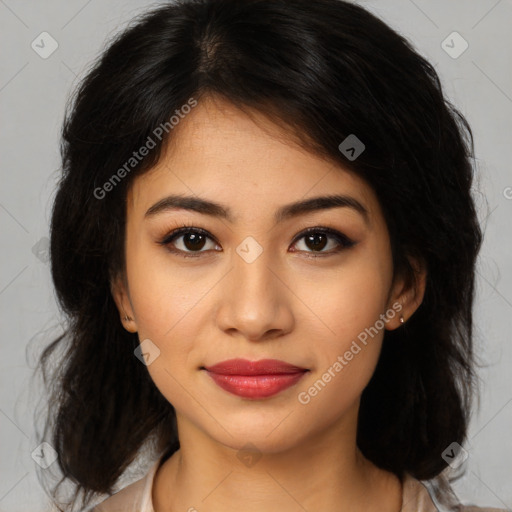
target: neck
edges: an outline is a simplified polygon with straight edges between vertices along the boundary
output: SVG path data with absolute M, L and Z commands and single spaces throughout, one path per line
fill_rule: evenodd
M 378 468 L 365 458 L 356 446 L 354 431 L 344 435 L 339 429 L 309 437 L 307 442 L 299 443 L 284 451 L 267 450 L 263 453 L 230 448 L 215 442 L 184 419 L 179 417 L 180 447 L 160 468 L 155 476 L 152 497 L 155 512 L 195 511 L 230 512 L 242 510 L 249 512 L 286 512 L 290 511 L 355 512 L 364 511 L 395 512 L 400 510 L 402 494 L 401 483 L 395 475 Z

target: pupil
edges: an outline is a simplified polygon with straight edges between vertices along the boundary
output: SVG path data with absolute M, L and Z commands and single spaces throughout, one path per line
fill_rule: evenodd
M 204 245 L 204 238 L 202 234 L 192 233 L 190 233 L 184 236 L 184 243 L 187 248 L 188 249 L 192 250 L 197 249 L 201 249 Z
M 315 233 L 317 234 L 312 234 L 307 236 L 307 241 L 312 243 L 311 245 L 307 244 L 309 248 L 317 250 L 321 250 L 325 247 L 326 243 L 326 238 L 325 234 L 321 233 Z M 321 246 L 317 246 L 318 243 Z

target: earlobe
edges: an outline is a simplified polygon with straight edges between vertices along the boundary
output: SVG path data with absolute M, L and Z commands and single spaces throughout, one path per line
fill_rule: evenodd
M 133 333 L 137 331 L 137 327 L 132 309 L 131 303 L 128 296 L 126 284 L 122 278 L 119 277 L 111 281 L 110 286 L 111 292 L 121 318 L 121 322 L 126 330 Z
M 397 309 L 396 305 L 399 304 L 398 313 L 395 318 L 389 321 L 385 327 L 389 330 L 393 330 L 405 324 L 421 304 L 423 300 L 426 286 L 427 272 L 426 263 L 409 257 L 414 273 L 412 280 L 407 280 L 401 279 L 395 284 L 390 304 L 393 304 L 393 308 Z

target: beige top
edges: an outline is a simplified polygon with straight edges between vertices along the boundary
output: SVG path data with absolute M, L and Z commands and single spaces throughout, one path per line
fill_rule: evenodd
M 162 458 L 157 460 L 144 477 L 120 490 L 90 510 L 90 512 L 154 512 L 152 501 L 152 488 L 154 477 L 158 468 L 163 462 Z M 400 512 L 441 512 L 446 509 L 436 506 L 435 496 L 436 480 L 422 481 L 416 479 L 407 473 L 403 483 L 402 507 Z M 469 506 L 464 506 L 459 509 L 460 512 L 508 512 L 504 509 L 492 508 L 484 508 Z

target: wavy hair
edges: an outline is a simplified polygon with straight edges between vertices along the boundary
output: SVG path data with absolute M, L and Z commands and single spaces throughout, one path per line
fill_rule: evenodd
M 336 162 L 363 178 L 378 196 L 390 235 L 394 272 L 415 281 L 410 257 L 421 258 L 428 270 L 424 301 L 401 329 L 385 332 L 381 355 L 376 370 L 361 398 L 357 443 L 364 455 L 376 465 L 402 477 L 405 471 L 420 479 L 431 479 L 447 466 L 440 453 L 453 442 L 464 443 L 477 379 L 474 368 L 472 313 L 476 259 L 483 238 L 471 192 L 473 177 L 473 134 L 464 116 L 446 99 L 436 70 L 407 40 L 374 15 L 358 5 L 339 0 L 182 0 L 153 8 L 139 16 L 109 42 L 67 103 L 61 142 L 62 174 L 56 193 L 51 217 L 50 262 L 58 303 L 66 319 L 65 332 L 46 347 L 39 360 L 50 399 L 45 426 L 56 452 L 62 479 L 74 483 L 74 501 L 83 492 L 82 507 L 97 494 L 109 494 L 150 438 L 157 452 L 171 454 L 179 448 L 174 407 L 159 392 L 146 369 L 133 354 L 140 340 L 123 328 L 110 288 L 115 277 L 124 274 L 125 199 L 131 182 L 158 163 L 164 145 L 174 136 L 171 128 L 159 139 L 154 136 L 155 128 L 162 125 L 191 98 L 220 97 L 247 112 L 256 110 L 294 134 L 303 148 Z M 100 199 L 97 192 L 146 142 L 152 136 L 156 146 Z M 353 133 L 365 144 L 365 151 L 352 162 L 339 151 L 340 142 Z M 62 351 L 56 367 L 50 370 L 50 359 L 58 347 Z

